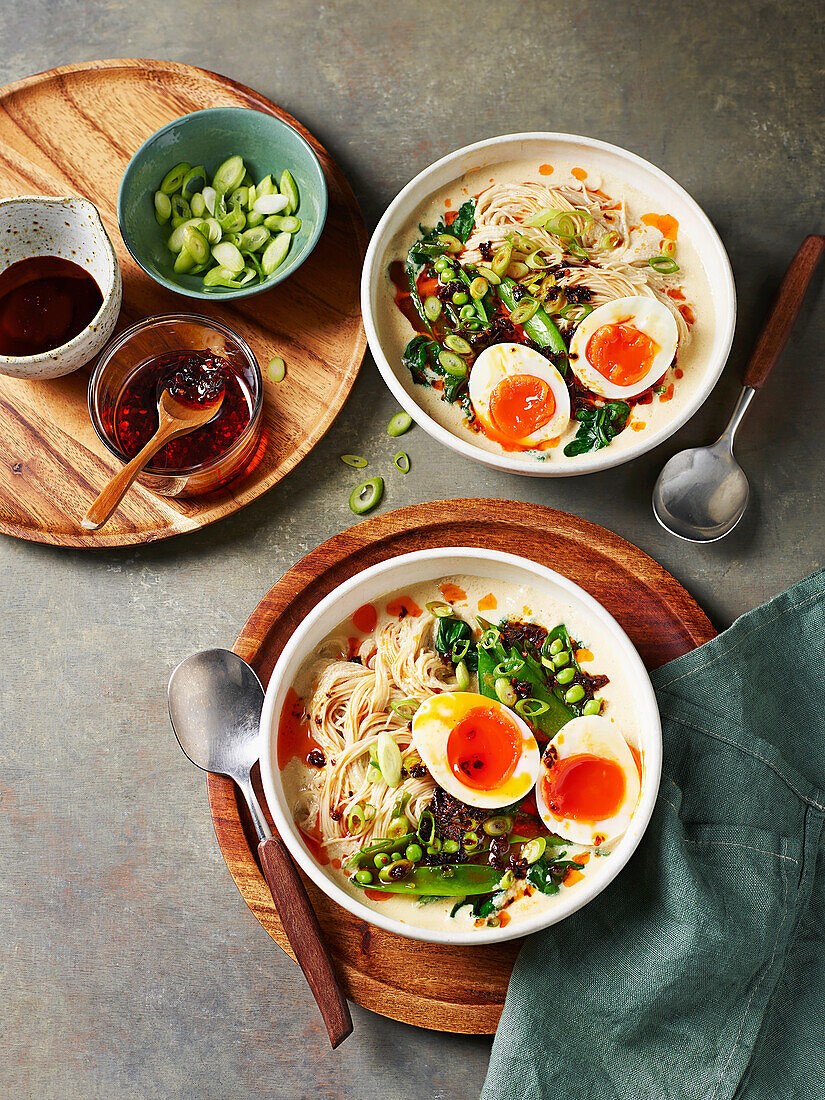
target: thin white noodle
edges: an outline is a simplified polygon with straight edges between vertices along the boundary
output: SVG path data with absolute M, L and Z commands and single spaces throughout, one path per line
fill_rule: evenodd
M 668 308 L 676 320 L 680 348 L 690 339 L 690 328 L 679 307 L 684 301 L 675 301 L 667 292 L 672 289 L 680 289 L 678 275 L 662 275 L 649 266 L 649 258 L 659 250 L 658 234 L 643 227 L 629 228 L 625 201 L 618 202 L 601 191 L 588 189 L 586 185 L 551 187 L 538 183 L 527 182 L 516 184 L 503 183 L 490 185 L 477 199 L 475 225 L 460 257 L 464 264 L 486 263 L 479 248 L 484 242 L 498 248 L 516 232 L 535 245 L 550 267 L 569 263 L 566 274 L 555 276 L 559 287 L 587 286 L 593 294 L 589 302 L 594 308 L 621 297 L 643 295 L 655 298 Z M 563 239 L 543 228 L 524 225 L 526 221 L 546 208 L 569 212 L 584 211 L 592 217 L 579 238 L 587 258 L 567 254 Z M 619 234 L 621 246 L 609 250 L 600 246 L 603 238 L 611 230 Z
M 307 710 L 313 738 L 325 755 L 325 765 L 318 769 L 294 810 L 299 825 L 312 831 L 317 827 L 323 846 L 333 848 L 338 858 L 345 858 L 374 837 L 385 836 L 400 800 L 406 799 L 405 815 L 411 829 L 415 828 L 436 787 L 431 777 L 405 777 L 397 788 L 390 788 L 370 762 L 370 750 L 376 750 L 379 734 L 385 731 L 392 735 L 405 758 L 413 751 L 410 723 L 390 709 L 390 703 L 407 698 L 422 699 L 457 686 L 452 669 L 431 646 L 435 618 L 427 611 L 417 617 L 409 615 L 384 627 L 378 634 L 367 638 L 358 651 L 362 663 L 340 659 L 347 649 L 344 638 L 326 645 L 312 677 L 315 687 Z M 370 805 L 376 813 L 350 834 L 347 825 L 348 817 Z

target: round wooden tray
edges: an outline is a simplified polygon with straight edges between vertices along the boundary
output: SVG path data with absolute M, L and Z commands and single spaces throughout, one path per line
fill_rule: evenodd
M 358 372 L 366 344 L 359 306 L 359 280 L 367 233 L 352 191 L 330 155 L 300 123 L 260 94 L 225 77 L 183 64 L 149 60 L 108 60 L 61 67 L 0 88 L 0 197 L 33 194 L 86 196 L 96 204 L 117 251 L 123 275 L 123 305 L 118 329 L 148 315 L 182 311 L 208 314 L 225 322 L 247 340 L 263 365 L 277 352 L 288 361 L 286 381 L 278 385 L 265 382 L 265 453 L 250 475 L 217 494 L 178 501 L 159 497 L 138 485 L 132 488 L 111 520 L 100 532 L 83 532 L 78 524 L 87 507 L 118 467 L 94 434 L 87 411 L 88 369 L 54 381 L 22 381 L 0 375 L 0 531 L 17 537 L 68 546 L 117 546 L 149 541 L 200 528 L 252 502 L 288 473 L 322 437 L 346 399 Z M 134 151 L 155 129 L 194 109 L 241 105 L 276 115 L 295 127 L 312 146 L 326 172 L 330 209 L 323 234 L 311 257 L 283 284 L 254 298 L 224 303 L 199 303 L 161 288 L 140 269 L 122 242 L 115 211 L 120 177 Z
M 336 586 L 364 568 L 407 552 L 433 547 L 466 546 L 490 548 L 516 553 L 562 573 L 591 593 L 619 620 L 651 670 L 713 638 L 715 631 L 702 610 L 672 576 L 639 549 L 606 530 L 571 515 L 533 505 L 495 500 L 453 500 L 412 506 L 372 518 L 336 536 L 309 553 L 274 586 L 250 616 L 233 649 L 251 663 L 265 685 L 285 642 L 312 607 Z M 521 941 L 510 941 L 498 947 L 444 947 L 401 938 L 360 921 L 326 898 L 311 882 L 305 880 L 337 965 L 348 998 L 384 1016 L 434 1030 L 473 1034 L 493 1034 L 501 1013 L 509 978 Z M 230 780 L 210 775 L 206 786 L 218 843 L 241 894 L 265 929 L 286 952 L 291 953 L 270 895 L 255 858 L 257 840 Z

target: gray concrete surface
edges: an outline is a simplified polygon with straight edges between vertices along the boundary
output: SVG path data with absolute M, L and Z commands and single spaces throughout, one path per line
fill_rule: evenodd
M 168 727 L 164 691 L 173 664 L 198 647 L 230 644 L 248 612 L 279 575 L 313 546 L 351 523 L 346 498 L 353 478 L 334 457 L 343 450 L 389 458 L 394 448 L 383 432 L 393 404 L 368 357 L 353 396 L 323 443 L 286 481 L 244 512 L 203 532 L 143 549 L 82 553 L 0 539 L 3 712 L 0 759 L 0 1096 L 63 1100 L 266 1097 L 371 1100 L 462 1100 L 478 1096 L 488 1058 L 488 1041 L 435 1034 L 354 1010 L 356 1033 L 337 1054 L 328 1051 L 304 980 L 259 927 L 232 884 L 213 838 L 202 777 L 185 764 Z M 466 142 L 515 129 L 562 129 L 618 142 L 653 160 L 689 189 L 715 222 L 733 260 L 741 310 L 731 363 L 707 405 L 671 442 L 631 466 L 577 480 L 545 482 L 489 473 L 437 447 L 418 429 L 405 438 L 414 472 L 391 483 L 383 508 L 455 495 L 526 499 L 567 509 L 612 528 L 656 557 L 694 593 L 719 627 L 822 564 L 825 295 L 820 273 L 781 364 L 742 429 L 739 455 L 751 479 L 754 502 L 740 528 L 723 543 L 703 549 L 679 543 L 657 528 L 648 501 L 657 469 L 677 447 L 708 439 L 723 427 L 745 358 L 783 268 L 805 232 L 822 231 L 824 21 L 817 3 L 687 0 L 680 4 L 601 0 L 569 3 L 471 4 L 251 0 L 235 5 L 182 0 L 5 0 L 0 6 L 0 82 L 67 62 L 111 56 L 161 56 L 217 69 L 260 89 L 306 123 L 339 160 L 354 186 L 370 228 L 399 187 L 431 160 Z

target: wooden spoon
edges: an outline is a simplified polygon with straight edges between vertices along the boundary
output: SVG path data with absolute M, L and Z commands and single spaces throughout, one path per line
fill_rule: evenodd
M 107 484 L 90 507 L 82 521 L 83 530 L 96 531 L 108 520 L 135 479 L 156 453 L 170 440 L 190 432 L 212 420 L 221 407 L 225 394 L 223 389 L 215 400 L 202 404 L 186 404 L 172 396 L 168 389 L 163 389 L 158 404 L 159 423 L 157 431 L 145 445 Z

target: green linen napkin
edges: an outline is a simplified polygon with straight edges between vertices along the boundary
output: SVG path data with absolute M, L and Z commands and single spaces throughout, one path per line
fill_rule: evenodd
M 825 1097 L 825 853 L 822 830 L 825 807 L 825 569 L 742 618 L 721 636 L 653 673 L 664 731 L 664 769 L 659 799 L 645 838 L 629 864 L 596 901 L 560 924 L 527 940 L 514 969 L 482 1096 L 484 1100 L 774 1100 Z

